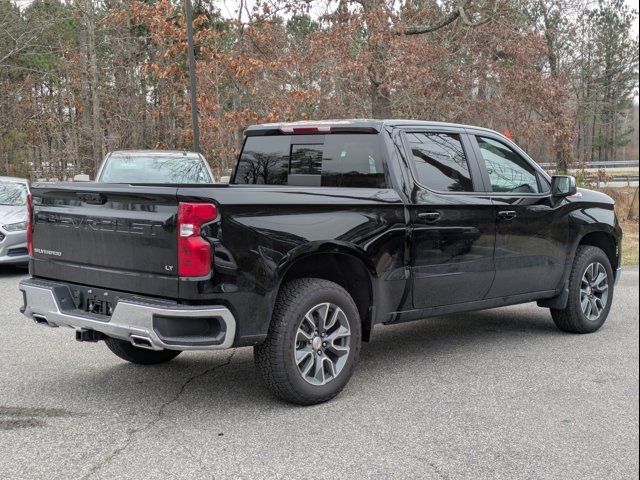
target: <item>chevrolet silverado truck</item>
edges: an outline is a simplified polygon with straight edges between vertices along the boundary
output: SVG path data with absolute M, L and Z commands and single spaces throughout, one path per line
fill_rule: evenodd
M 354 373 L 362 342 L 371 340 L 375 324 L 389 324 L 535 301 L 550 310 L 553 321 L 563 332 L 592 333 L 603 325 L 611 308 L 615 281 L 620 277 L 621 233 L 610 196 L 576 187 L 572 176 L 549 176 L 520 148 L 497 132 L 477 127 L 421 121 L 341 120 L 257 125 L 248 128 L 230 185 L 70 183 L 32 185 L 28 237 L 31 277 L 19 283 L 24 299 L 23 313 L 40 325 L 74 327 L 78 341 L 103 341 L 116 356 L 136 364 L 157 364 L 171 360 L 185 350 L 213 350 L 253 346 L 256 366 L 268 387 L 281 399 L 305 405 L 327 401 L 339 393 Z

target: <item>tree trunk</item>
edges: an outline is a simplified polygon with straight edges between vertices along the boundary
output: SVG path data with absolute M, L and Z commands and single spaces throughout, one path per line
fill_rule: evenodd
M 385 87 L 377 83 L 372 75 L 370 89 L 371 112 L 372 118 L 383 119 L 391 118 L 393 115 L 388 88 Z
M 79 145 L 78 151 L 81 168 L 88 170 L 92 168 L 90 160 L 93 156 L 93 151 L 91 147 L 91 134 L 92 130 L 90 93 L 88 44 L 86 22 L 86 5 L 84 0 L 78 0 L 76 6 L 80 19 L 80 26 L 78 34 L 80 53 L 79 57 L 80 63 L 80 101 L 81 107 Z
M 95 41 L 95 14 L 92 0 L 86 0 L 85 2 L 87 21 L 88 50 L 91 79 L 92 124 L 93 148 L 93 157 L 94 175 L 96 174 L 103 156 L 102 145 L 103 136 L 101 128 L 101 115 L 100 102 L 98 92 L 99 79 L 98 78 L 97 57 Z
M 388 28 L 385 22 L 385 16 L 380 14 L 384 13 L 382 0 L 367 0 L 362 3 L 365 13 L 367 21 L 367 46 L 370 56 L 370 63 L 368 67 L 370 87 L 371 114 L 373 118 L 391 118 L 393 115 L 389 88 L 387 85 L 387 71 L 386 67 L 389 62 L 388 55 L 388 39 L 386 35 Z
M 547 60 L 549 65 L 551 76 L 554 82 L 555 96 L 558 100 L 554 102 L 553 115 L 555 122 L 555 127 L 557 131 L 562 131 L 569 127 L 569 122 L 566 111 L 567 106 L 567 102 L 560 93 L 561 85 L 558 63 L 556 27 L 551 20 L 546 10 L 544 16 L 545 32 L 544 32 L 547 49 Z M 556 159 L 556 169 L 558 173 L 566 174 L 572 158 L 570 146 L 566 144 L 566 139 L 554 140 L 554 152 Z M 574 130 L 576 125 L 571 125 Z
M 634 220 L 638 219 L 639 215 L 638 200 L 638 195 L 639 187 L 636 187 L 636 188 L 632 201 L 630 205 L 629 211 L 627 215 L 627 219 L 630 220 Z

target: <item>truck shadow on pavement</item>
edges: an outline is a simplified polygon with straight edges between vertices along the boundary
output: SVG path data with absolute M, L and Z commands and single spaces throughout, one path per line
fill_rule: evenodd
M 0 265 L 0 278 L 16 278 L 24 277 L 28 276 L 28 266 L 4 265 Z
M 560 339 L 567 336 L 556 329 L 547 310 L 531 311 L 510 308 L 442 317 L 392 326 L 377 326 L 372 343 L 363 344 L 359 364 L 349 385 L 337 400 L 362 401 L 371 382 L 377 382 L 381 372 L 401 390 L 403 381 L 411 384 L 428 379 L 434 368 L 467 369 L 468 355 L 483 355 L 490 351 L 500 351 L 502 358 L 522 357 L 520 347 L 542 339 Z M 91 373 L 86 371 L 65 372 L 57 381 L 57 388 L 71 391 L 90 390 L 92 394 L 115 406 L 121 402 L 144 408 L 160 404 L 158 412 L 164 416 L 175 403 L 188 404 L 190 409 L 204 412 L 214 408 L 237 412 L 266 407 L 277 408 L 293 407 L 274 398 L 262 383 L 254 367 L 251 347 L 228 351 L 205 353 L 185 353 L 165 365 L 143 366 L 121 363 Z

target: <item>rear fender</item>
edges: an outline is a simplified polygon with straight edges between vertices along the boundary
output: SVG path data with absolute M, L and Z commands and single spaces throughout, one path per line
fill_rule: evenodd
M 278 287 L 271 301 L 271 309 L 273 310 L 278 291 L 284 282 L 291 278 L 298 278 L 293 270 L 300 268 L 305 272 L 305 276 L 324 278 L 340 284 L 348 291 L 358 306 L 361 316 L 363 331 L 363 339 L 368 341 L 375 319 L 375 308 L 377 297 L 377 277 L 374 265 L 364 252 L 350 244 L 337 241 L 323 241 L 321 242 L 309 242 L 290 251 L 282 260 L 278 267 Z M 309 270 L 308 275 L 305 269 L 312 261 L 317 261 L 318 256 L 330 256 L 334 259 L 338 256 L 345 256 L 345 262 L 337 260 L 347 268 L 349 264 L 355 267 L 361 266 L 365 277 L 366 286 L 355 283 L 356 272 L 345 271 L 338 266 L 328 266 L 332 263 L 327 261 L 327 269 L 322 271 Z

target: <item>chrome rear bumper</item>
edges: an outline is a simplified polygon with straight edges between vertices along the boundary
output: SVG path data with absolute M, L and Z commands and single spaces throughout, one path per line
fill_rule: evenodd
M 198 306 L 163 303 L 151 298 L 138 297 L 134 299 L 118 300 L 111 316 L 93 314 L 76 308 L 69 287 L 62 283 L 29 278 L 20 282 L 19 288 L 23 292 L 24 306 L 20 309 L 24 315 L 40 324 L 44 324 L 52 327 L 65 326 L 80 330 L 84 329 L 99 332 L 105 335 L 131 342 L 134 346 L 155 350 L 169 349 L 178 350 L 213 350 L 230 348 L 234 342 L 236 330 L 235 318 L 228 308 L 221 306 Z

